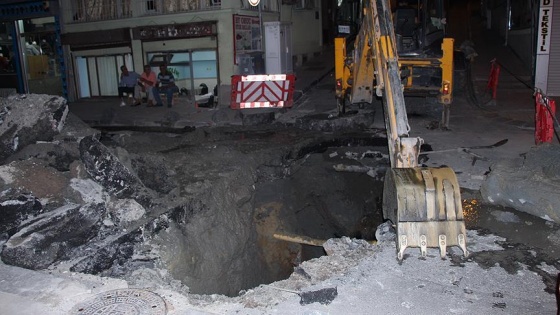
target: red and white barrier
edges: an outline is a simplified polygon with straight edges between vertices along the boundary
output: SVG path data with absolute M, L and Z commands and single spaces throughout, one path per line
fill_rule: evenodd
M 554 117 L 556 109 L 555 101 L 545 96 L 538 90 L 535 94 L 536 107 L 535 124 L 535 142 L 537 145 L 543 143 L 551 143 L 554 135 Z
M 487 90 L 491 90 L 492 92 L 492 100 L 496 100 L 496 97 L 498 84 L 500 72 L 500 66 L 495 58 L 491 62 L 491 69 L 489 77 L 487 86 Z
M 293 95 L 295 83 L 295 75 L 291 74 L 274 74 L 270 75 L 250 75 L 246 76 L 236 75 L 232 76 L 232 87 L 230 109 L 261 108 L 276 108 L 291 107 L 293 104 Z

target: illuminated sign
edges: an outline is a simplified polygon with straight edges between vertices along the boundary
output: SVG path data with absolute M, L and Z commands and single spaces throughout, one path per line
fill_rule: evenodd
M 550 58 L 550 46 L 552 27 L 553 0 L 540 0 L 539 18 L 538 25 L 537 52 L 535 68 L 535 87 L 541 89 L 544 94 L 548 94 Z
M 548 53 L 550 48 L 550 35 L 552 23 L 552 0 L 541 0 L 538 29 L 537 53 L 539 54 Z

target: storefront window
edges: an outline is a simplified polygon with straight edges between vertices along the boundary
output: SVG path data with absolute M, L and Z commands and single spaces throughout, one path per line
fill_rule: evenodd
M 202 84 L 212 89 L 218 84 L 217 59 L 217 55 L 215 50 L 201 50 L 199 51 L 185 51 L 163 52 L 152 52 L 147 54 L 147 58 L 152 69 L 157 75 L 159 72 L 159 66 L 163 63 L 167 64 L 169 71 L 174 74 L 175 79 L 177 86 L 181 89 L 188 90 L 187 94 L 192 95 L 197 94 Z
M 25 69 L 29 92 L 32 93 L 58 95 L 62 95 L 62 91 L 61 70 L 58 62 L 57 39 L 54 17 L 44 17 L 46 18 L 27 19 L 20 22 L 21 33 L 20 44 L 21 42 L 24 57 L 23 61 Z

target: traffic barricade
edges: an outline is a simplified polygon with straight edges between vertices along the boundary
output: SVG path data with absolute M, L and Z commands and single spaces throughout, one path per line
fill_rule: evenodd
M 492 93 L 492 100 L 496 100 L 497 90 L 500 72 L 500 66 L 496 59 L 491 60 L 491 69 L 488 81 L 487 88 L 487 92 L 489 89 Z
M 248 76 L 236 75 L 232 76 L 232 88 L 230 109 L 260 108 L 279 108 L 292 107 L 295 82 L 295 75 L 291 74 L 271 74 L 267 75 L 246 75 Z
M 535 119 L 535 142 L 537 145 L 543 143 L 551 143 L 555 132 L 554 127 L 554 121 L 555 115 L 556 110 L 555 101 L 543 95 L 541 91 L 537 89 L 535 93 L 536 112 Z

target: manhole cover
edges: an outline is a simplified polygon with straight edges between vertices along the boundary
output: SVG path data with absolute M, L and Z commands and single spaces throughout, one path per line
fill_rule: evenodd
M 74 307 L 71 312 L 72 315 L 96 314 L 131 315 L 164 315 L 167 313 L 164 300 L 157 294 L 145 290 L 135 289 L 119 289 L 102 293 L 98 295 L 93 299 L 89 301 Z

